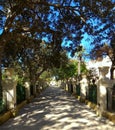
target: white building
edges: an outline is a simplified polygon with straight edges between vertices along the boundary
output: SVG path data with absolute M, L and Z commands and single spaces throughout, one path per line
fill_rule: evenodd
M 86 63 L 87 67 L 88 70 L 89 68 L 89 70 L 93 68 L 95 68 L 98 75 L 99 75 L 99 70 L 98 69 L 99 67 L 108 66 L 110 69 L 112 64 L 112 63 L 109 57 L 107 56 L 101 60 L 97 61 L 99 60 L 90 60 L 90 61 Z M 107 75 L 108 78 L 110 78 L 110 70 L 109 68 L 109 73 Z

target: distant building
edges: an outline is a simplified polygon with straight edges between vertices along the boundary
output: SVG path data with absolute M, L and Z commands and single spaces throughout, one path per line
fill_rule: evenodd
M 107 56 L 101 60 L 97 61 L 99 60 L 90 60 L 90 61 L 86 63 L 87 67 L 88 70 L 92 69 L 96 69 L 94 70 L 96 71 L 98 76 L 99 76 L 99 72 L 98 67 L 109 66 L 107 67 L 111 68 L 112 63 L 109 57 Z M 107 75 L 108 78 L 110 78 L 110 70 L 109 68 L 109 73 Z

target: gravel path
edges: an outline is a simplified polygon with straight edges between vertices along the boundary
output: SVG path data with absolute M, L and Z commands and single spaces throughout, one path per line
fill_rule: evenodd
M 18 116 L 14 118 L 8 120 L 7 122 L 0 126 L 0 130 L 115 130 L 115 124 L 114 124 L 106 119 L 97 117 L 95 113 L 89 108 L 85 105 L 76 100 L 75 98 L 68 93 L 61 89 L 57 87 L 49 87 L 40 95 L 36 98 L 29 104 L 28 104 L 22 109 L 20 111 Z

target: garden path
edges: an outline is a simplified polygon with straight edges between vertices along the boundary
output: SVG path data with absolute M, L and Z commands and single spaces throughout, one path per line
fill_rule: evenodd
M 89 108 L 84 104 L 80 103 L 77 99 L 67 92 L 66 92 L 58 87 L 54 86 L 52 86 L 48 88 L 37 97 L 30 103 L 20 110 L 19 115 L 14 118 L 8 120 L 7 122 L 0 126 L 0 130 L 115 130 L 115 124 L 104 118 L 100 118 L 97 116 L 96 115 L 94 111 Z

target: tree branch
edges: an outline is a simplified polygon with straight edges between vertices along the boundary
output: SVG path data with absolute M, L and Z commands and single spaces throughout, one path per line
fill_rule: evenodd
M 52 6 L 56 8 L 62 8 L 71 9 L 75 9 L 76 7 L 80 7 L 78 6 L 69 6 L 71 5 L 67 6 L 63 6 L 63 4 L 54 4 L 46 2 L 42 2 L 41 0 L 40 2 L 34 1 L 36 2 L 30 1 L 29 4 L 35 4 L 48 6 Z

